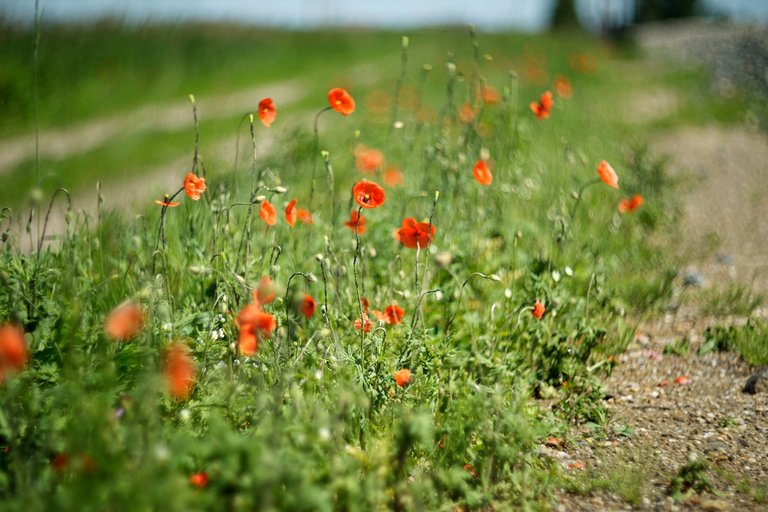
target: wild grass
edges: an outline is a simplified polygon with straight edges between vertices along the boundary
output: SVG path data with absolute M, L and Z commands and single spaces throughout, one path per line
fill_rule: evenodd
M 406 65 L 382 66 L 380 82 L 350 87 L 358 109 L 347 117 L 330 110 L 322 115 L 316 136 L 309 119 L 299 131 L 279 131 L 283 121 L 301 112 L 281 109 L 272 128 L 278 142 L 268 154 L 252 154 L 256 139 L 266 133 L 256 116 L 241 134 L 241 157 L 233 175 L 228 164 L 194 159 L 198 134 L 203 155 L 209 143 L 204 116 L 183 147 L 182 133 L 157 136 L 157 152 L 196 163 L 180 171 L 174 194 L 190 171 L 205 177 L 207 188 L 198 202 L 181 193 L 176 207 L 160 207 L 148 192 L 143 213 L 128 219 L 102 204 L 94 216 L 79 211 L 77 203 L 64 216 L 66 230 L 54 239 L 37 240 L 32 231 L 7 228 L 0 253 L 0 318 L 23 329 L 30 360 L 0 385 L 0 497 L 10 510 L 369 510 L 528 508 L 548 505 L 552 469 L 538 457 L 538 444 L 573 422 L 606 423 L 599 378 L 610 369 L 606 356 L 621 351 L 633 335 L 627 311 L 658 303 L 665 296 L 665 260 L 655 235 L 665 233 L 674 219 L 668 213 L 669 191 L 655 188 L 648 177 L 664 177 L 663 167 L 638 158 L 618 135 L 624 129 L 595 103 L 615 72 L 609 71 L 612 51 L 579 37 L 463 36 L 459 47 L 454 32 L 424 32 L 403 49 L 400 37 L 389 47 Z M 278 327 L 260 332 L 258 350 L 249 355 L 244 342 L 250 323 L 244 317 L 265 277 L 275 285 L 274 301 L 259 300 Z M 131 339 L 114 340 L 105 331 L 105 318 L 126 301 L 142 308 L 145 325 Z M 383 184 L 389 165 L 402 169 L 403 183 L 385 185 L 386 201 L 375 209 L 358 209 L 351 187 L 364 178 Z M 558 97 L 550 119 L 536 120 L 529 107 L 557 74 L 570 75 L 574 89 L 572 100 Z M 195 377 L 188 394 L 169 391 L 168 347 L 186 346 Z M 429 245 L 409 248 L 392 237 L 408 217 L 437 230 Z M 126 169 L 131 146 L 113 156 L 107 147 L 76 158 L 61 177 L 99 161 Z M 196 59 L 212 68 L 216 54 L 199 41 L 182 54 L 171 52 L 172 74 Z M 386 163 L 372 172 L 357 169 L 355 150 L 358 144 L 382 150 Z M 310 67 L 341 77 L 351 48 L 341 47 L 333 65 L 309 51 Z M 310 115 L 326 107 L 329 86 L 308 73 Z M 289 226 L 283 214 L 290 199 L 311 210 L 312 223 Z M 618 214 L 616 202 L 627 193 L 644 194 L 647 203 L 635 214 Z M 620 191 L 597 179 L 597 164 L 611 161 L 620 176 Z M 480 158 L 491 162 L 493 182 L 485 187 L 473 179 L 473 167 Z M 397 304 L 405 313 L 402 323 L 377 319 L 373 311 Z M 3 210 L 5 227 L 39 220 L 44 208 L 32 216 Z M 638 493 L 632 473 L 621 477 L 625 498 L 635 503 Z M 491 84 L 499 93 L 499 101 L 480 101 L 477 87 Z M 353 211 L 363 212 L 367 231 L 345 225 Z M 365 306 L 374 324 L 369 332 L 354 328 Z M 278 217 L 272 226 L 262 221 L 260 210 L 269 201 Z M 363 38 L 352 53 L 360 55 L 372 40 L 387 39 L 387 33 Z M 457 113 L 467 101 L 476 107 L 473 119 L 461 121 Z M 231 53 L 247 54 L 249 36 L 234 40 Z M 318 308 L 304 315 L 300 306 L 311 294 Z M 401 386 L 394 377 L 396 371 L 409 369 L 410 382 Z M 636 292 L 640 279 L 661 284 L 655 289 Z M 177 92 L 172 86 L 156 93 L 155 100 Z M 57 113 L 56 103 L 42 103 L 42 112 Z M 106 103 L 104 110 L 121 108 L 130 101 Z M 546 307 L 543 315 L 532 315 L 537 301 Z M 274 68 L 293 73 L 289 60 Z

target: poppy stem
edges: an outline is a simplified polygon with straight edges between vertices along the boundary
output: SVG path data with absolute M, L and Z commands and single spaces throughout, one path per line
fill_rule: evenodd
M 592 186 L 601 182 L 601 178 L 596 178 L 596 179 L 585 182 L 580 188 L 576 194 L 576 200 L 571 209 L 569 213 L 569 223 L 567 229 L 563 235 L 563 241 L 570 232 L 571 228 L 575 221 L 575 217 L 582 198 L 584 193 L 586 189 Z
M 325 259 L 321 254 L 316 255 L 316 259 L 320 265 L 321 269 L 321 276 L 323 283 L 323 305 L 321 309 L 325 320 L 326 324 L 330 331 L 334 342 L 336 342 L 336 336 L 332 325 L 330 320 L 328 308 L 328 298 L 327 281 L 325 269 Z
M 309 211 L 312 211 L 315 183 L 317 156 L 319 149 L 319 130 L 318 125 L 320 116 L 327 111 L 332 110 L 332 106 L 328 106 L 317 112 L 314 118 L 313 128 L 314 140 L 312 155 L 313 166 L 312 169 L 310 191 L 310 196 L 308 206 Z
M 327 151 L 323 151 L 322 154 L 328 178 L 328 183 L 331 194 L 331 216 L 332 232 L 336 232 L 336 205 L 335 182 L 334 174 L 332 166 L 330 162 L 330 153 Z
M 401 71 L 394 90 L 392 106 L 390 113 L 390 120 L 387 133 L 387 147 L 395 122 L 397 121 L 398 105 L 402 87 L 405 79 L 408 59 L 409 38 L 406 36 L 402 36 L 401 65 Z
M 197 108 L 195 98 L 193 94 L 189 94 L 189 98 L 192 105 L 192 109 L 194 125 L 195 138 L 194 143 L 194 153 L 192 167 L 192 173 L 197 175 L 197 171 L 199 156 L 199 126 L 197 112 Z
M 165 247 L 166 247 L 165 228 L 165 219 L 166 211 L 169 206 L 169 204 L 186 188 L 182 187 L 166 200 L 161 209 L 160 220 L 158 232 L 158 237 L 153 254 L 151 269 L 151 272 L 154 277 L 156 265 L 156 259 L 159 248 L 162 248 L 163 268 L 163 274 L 166 275 Z
M 357 267 L 357 261 L 360 254 L 360 249 L 359 226 L 362 210 L 362 206 L 359 206 L 357 213 L 357 219 L 355 225 L 355 235 L 356 241 L 355 252 L 353 260 L 353 274 L 357 300 L 359 308 L 361 327 L 361 361 L 364 360 L 365 322 L 363 307 L 361 299 L 356 267 Z
M 459 296 L 457 299 L 457 303 L 452 314 L 445 327 L 446 333 L 451 326 L 460 307 L 463 295 L 463 291 L 465 287 L 470 281 L 474 277 L 478 276 L 484 279 L 499 281 L 497 276 L 492 277 L 483 273 L 479 272 L 472 272 L 465 280 L 460 288 Z

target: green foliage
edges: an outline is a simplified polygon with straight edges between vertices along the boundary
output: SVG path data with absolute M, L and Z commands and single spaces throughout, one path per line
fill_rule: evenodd
M 63 217 L 65 228 L 54 240 L 35 240 L 34 229 L 8 229 L 0 254 L 0 319 L 23 326 L 31 357 L 25 369 L 0 384 L 0 498 L 9 510 L 77 509 L 82 510 L 344 510 L 531 509 L 546 505 L 553 472 L 538 456 L 537 442 L 571 423 L 591 422 L 601 428 L 609 421 L 599 380 L 612 368 L 606 357 L 621 350 L 631 340 L 631 325 L 623 316 L 635 293 L 620 284 L 629 273 L 667 286 L 648 236 L 667 226 L 666 191 L 655 186 L 665 177 L 663 165 L 638 159 L 626 175 L 629 189 L 652 197 L 654 221 L 617 216 L 615 193 L 600 183 L 586 191 L 599 159 L 618 157 L 623 149 L 578 129 L 592 108 L 568 104 L 543 123 L 531 117 L 525 102 L 537 89 L 503 70 L 517 55 L 485 60 L 473 33 L 469 50 L 433 75 L 421 90 L 407 68 L 403 84 L 390 79 L 386 87 L 409 86 L 414 97 L 385 113 L 361 108 L 373 86 L 360 86 L 359 110 L 348 118 L 325 112 L 316 140 L 309 127 L 299 128 L 261 159 L 241 161 L 231 176 L 193 156 L 193 171 L 206 176 L 208 189 L 197 203 L 178 193 L 179 207 L 152 206 L 131 219 L 109 212 L 100 204 L 94 219 L 72 207 Z M 385 205 L 364 212 L 368 231 L 358 236 L 344 225 L 355 205 L 348 192 L 357 180 L 383 178 L 355 171 L 354 143 L 382 149 L 388 164 L 403 167 L 404 185 L 387 187 Z M 238 317 L 265 276 L 275 282 L 275 300 L 261 306 L 279 325 L 269 337 L 261 333 L 257 353 L 247 357 L 240 346 Z M 164 351 L 178 340 L 187 346 L 197 375 L 189 397 L 170 395 Z M 105 331 L 105 317 L 127 299 L 145 312 L 145 327 L 131 340 L 113 341 Z M 431 246 L 412 250 L 392 240 L 392 232 L 409 216 L 438 229 Z M 359 297 L 371 300 L 370 316 L 396 302 L 406 311 L 403 323 L 376 322 L 368 334 L 354 327 L 362 307 Z M 294 197 L 313 214 L 313 223 L 289 227 L 281 216 L 286 203 Z M 493 164 L 493 185 L 484 188 L 472 179 L 472 165 L 487 152 Z M 310 319 L 296 311 L 294 294 L 311 293 L 319 307 Z M 257 215 L 265 199 L 278 209 L 278 224 L 267 227 Z M 494 85 L 502 96 L 498 103 L 475 100 L 479 85 Z M 178 52 L 214 59 L 200 37 Z M 457 110 L 466 101 L 477 101 L 474 120 L 459 121 Z M 566 73 L 567 56 L 553 52 L 551 70 Z M 399 369 L 410 369 L 411 382 L 401 388 L 392 376 Z M 205 471 L 208 483 L 197 489 L 189 476 Z M 15 223 L 31 227 L 37 217 L 16 216 Z M 531 315 L 536 301 L 547 307 L 541 319 Z M 173 51 L 169 59 L 184 67 L 187 58 Z M 328 151 L 325 167 L 316 149 Z M 392 117 L 403 126 L 390 129 Z
M 743 325 L 717 326 L 707 328 L 704 334 L 704 342 L 700 348 L 699 353 L 704 354 L 715 351 L 721 352 L 730 351 L 735 351 L 741 355 L 744 360 L 753 365 L 768 365 L 768 324 L 762 319 L 749 318 Z
M 709 469 L 707 463 L 702 461 L 692 461 L 681 467 L 672 479 L 667 487 L 667 494 L 678 500 L 682 499 L 686 495 L 692 493 L 701 493 L 712 489 L 712 485 L 707 478 L 706 474 Z

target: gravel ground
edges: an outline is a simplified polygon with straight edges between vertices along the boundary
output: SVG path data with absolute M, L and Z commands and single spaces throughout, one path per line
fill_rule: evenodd
M 768 383 L 755 395 L 741 393 L 746 379 L 754 370 L 735 353 L 696 354 L 707 326 L 740 322 L 744 319 L 704 317 L 694 303 L 682 306 L 676 313 L 642 323 L 635 340 L 604 384 L 611 421 L 606 434 L 597 435 L 586 426 L 571 431 L 572 444 L 542 446 L 542 455 L 560 461 L 566 473 L 587 481 L 606 476 L 616 486 L 582 495 L 560 492 L 554 509 L 558 511 L 605 510 L 729 510 L 768 510 Z M 652 145 L 656 153 L 669 155 L 671 171 L 695 183 L 681 196 L 684 234 L 680 247 L 689 251 L 711 234 L 722 242 L 718 255 L 690 252 L 690 274 L 697 276 L 696 285 L 716 288 L 738 283 L 768 293 L 766 220 L 768 213 L 768 135 L 746 127 L 682 127 L 659 135 Z M 726 95 L 738 87 L 768 99 L 768 28 L 740 27 L 685 22 L 647 27 L 639 31 L 639 42 L 651 58 L 670 57 L 684 64 L 709 66 L 715 88 Z M 707 464 L 702 474 L 712 486 L 678 501 L 669 496 L 666 489 L 679 470 L 695 460 Z M 665 347 L 686 337 L 690 347 L 685 355 L 664 354 Z M 624 488 L 640 488 L 633 505 L 620 497 Z M 674 96 L 657 94 L 647 96 L 674 106 Z M 754 316 L 768 317 L 767 307 L 754 312 Z M 646 110 L 652 114 L 659 111 L 651 105 Z M 675 383 L 684 376 L 688 383 Z

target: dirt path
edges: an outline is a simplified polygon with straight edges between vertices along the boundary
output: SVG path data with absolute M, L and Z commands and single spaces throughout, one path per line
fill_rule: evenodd
M 192 126 L 193 122 L 188 101 L 184 99 L 173 102 L 145 106 L 125 112 L 91 120 L 64 128 L 41 131 L 39 140 L 40 156 L 59 159 L 89 151 L 98 147 L 108 140 L 128 132 L 149 131 L 173 131 Z M 261 99 L 268 96 L 273 98 L 278 105 L 288 105 L 294 103 L 305 93 L 306 88 L 298 79 L 262 85 L 226 94 L 197 98 L 200 115 L 208 119 L 224 118 L 254 110 Z M 35 134 L 31 133 L 0 141 L 0 175 L 13 169 L 23 161 L 34 158 L 35 150 Z

